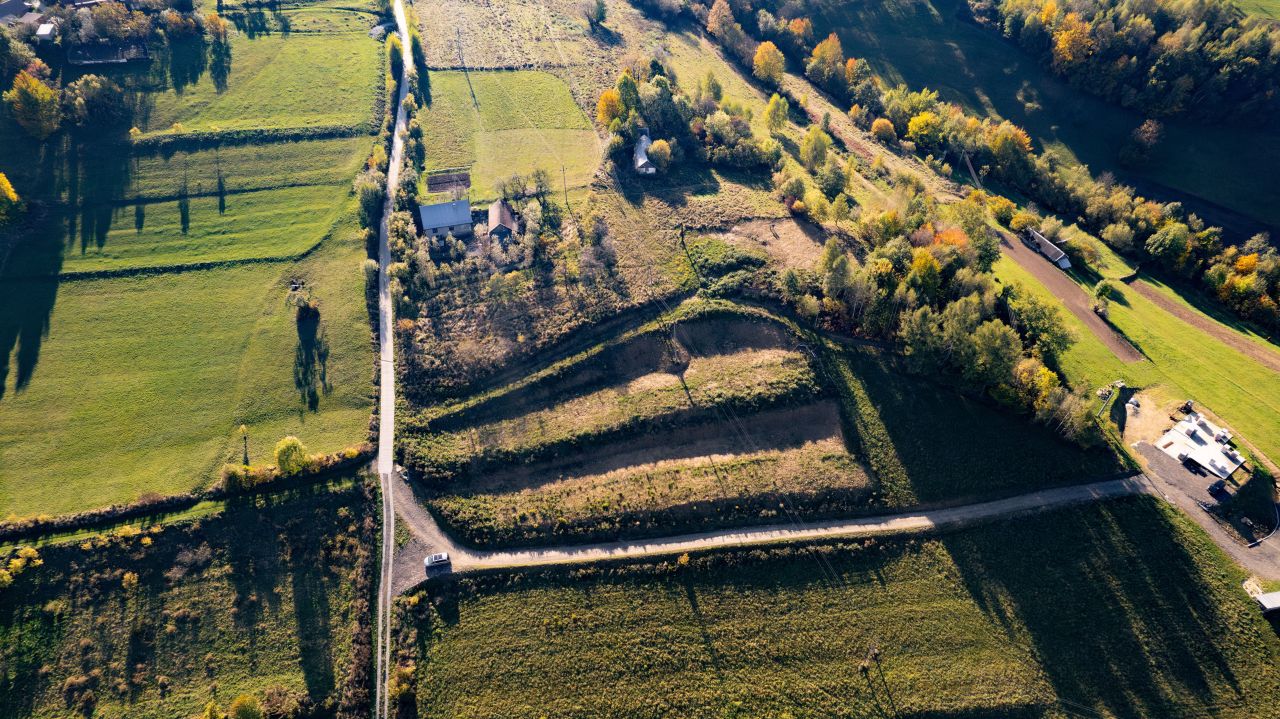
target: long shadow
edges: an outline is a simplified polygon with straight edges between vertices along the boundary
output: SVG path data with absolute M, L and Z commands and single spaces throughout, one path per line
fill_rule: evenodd
M 318 311 L 300 311 L 296 324 L 298 339 L 295 351 L 294 372 L 295 386 L 299 393 L 300 400 L 307 410 L 314 412 L 318 410 L 321 395 L 329 393 L 331 386 L 327 377 L 327 361 L 329 357 L 330 348 Z
M 310 539 L 308 531 L 296 532 L 287 527 L 288 541 L 293 548 L 289 561 L 289 567 L 302 671 L 309 696 L 314 700 L 321 700 L 333 690 L 335 683 L 331 642 L 331 625 L 329 595 L 323 580 L 323 573 L 326 563 L 318 544 Z
M 1024 521 L 941 537 L 974 601 L 1018 642 L 1030 641 L 1026 661 L 1043 670 L 1060 700 L 1075 713 L 1135 718 L 1182 715 L 1187 707 L 1231 704 L 1241 699 L 1239 681 L 1222 647 L 1224 629 L 1235 625 L 1206 585 L 1219 577 L 1206 575 L 1152 499 L 1140 498 L 1053 514 L 1036 521 Z
M 170 85 L 177 94 L 183 94 L 188 86 L 197 83 L 209 67 L 208 47 L 203 35 L 193 38 L 178 39 L 165 44 L 163 63 L 168 69 Z
M 1115 454 L 1101 449 L 1083 449 L 1063 439 L 1046 427 L 1030 423 L 1028 418 L 975 400 L 930 379 L 904 373 L 893 358 L 877 353 L 848 348 L 844 354 L 877 416 L 868 417 L 865 409 L 857 409 L 864 422 L 875 421 L 883 426 L 883 435 L 860 438 L 883 455 L 885 439 L 900 468 L 876 467 L 883 476 L 897 470 L 906 476 L 879 479 L 904 481 L 919 502 L 955 501 L 998 492 L 1025 491 L 1054 484 L 1082 483 L 1120 470 Z
M 133 168 L 127 140 L 117 129 L 96 133 L 69 130 L 45 143 L 9 142 L 10 137 L 0 137 L 7 147 L 3 158 L 14 163 L 14 168 L 5 167 L 17 186 L 21 188 L 29 206 L 26 214 L 6 228 L 0 229 L 0 400 L 9 389 L 8 376 L 13 364 L 16 377 L 11 388 L 20 391 L 29 385 L 38 363 L 42 344 L 49 331 L 65 252 L 74 250 L 77 243 L 81 252 L 104 246 L 116 212 L 115 203 L 126 194 Z

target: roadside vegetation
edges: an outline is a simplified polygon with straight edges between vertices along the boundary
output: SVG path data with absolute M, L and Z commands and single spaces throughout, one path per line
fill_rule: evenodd
M 39 547 L 37 556 L 0 594 L 0 717 L 147 717 L 202 716 L 211 703 L 216 711 L 255 702 L 271 717 L 362 716 L 371 700 L 369 603 L 375 574 L 375 501 L 369 485 L 357 480 L 330 487 L 314 487 L 271 499 L 231 501 L 220 514 L 176 524 L 122 530 Z
M 1147 499 L 1132 499 L 931 537 L 862 541 L 815 547 L 733 551 L 643 563 L 535 571 L 459 580 L 401 600 L 399 701 L 424 717 L 501 716 L 530 711 L 545 716 L 863 716 L 892 708 L 899 715 L 1065 716 L 1085 712 L 1108 716 L 1185 715 L 1211 704 L 1222 717 L 1253 717 L 1277 700 L 1280 684 L 1275 668 L 1280 642 L 1240 588 L 1243 575 L 1184 517 Z

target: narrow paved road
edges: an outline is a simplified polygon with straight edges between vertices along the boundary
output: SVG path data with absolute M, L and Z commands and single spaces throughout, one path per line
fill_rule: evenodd
M 478 551 L 456 545 L 440 529 L 429 513 L 413 500 L 411 490 L 397 479 L 400 517 L 416 538 L 397 564 L 394 584 L 398 592 L 407 591 L 423 579 L 420 556 L 429 551 L 448 551 L 453 561 L 453 569 L 458 572 L 598 561 L 612 559 L 669 555 L 699 550 L 808 540 L 917 532 L 1045 511 L 1083 503 L 1149 492 L 1148 485 L 1139 477 L 1050 489 L 988 502 L 942 509 L 892 515 L 800 524 L 778 524 L 673 536 L 663 538 L 510 551 Z
M 398 187 L 400 170 L 403 161 L 404 145 L 402 133 L 407 123 L 403 100 L 409 89 L 407 81 L 413 63 L 403 0 L 394 0 L 393 10 L 402 46 L 404 67 L 395 106 L 396 118 L 387 176 L 387 196 L 379 232 L 378 327 L 380 403 L 379 408 L 378 452 L 376 460 L 376 471 L 379 477 L 383 504 L 382 560 L 377 609 L 376 669 L 374 717 L 384 719 L 390 716 L 390 699 L 385 689 L 389 675 L 391 648 L 391 608 L 394 595 L 393 587 L 395 510 L 394 463 L 395 380 L 392 329 L 392 304 L 389 292 L 388 267 L 391 261 L 388 239 L 388 221 L 394 205 L 394 188 Z
M 1106 346 L 1120 359 L 1126 363 L 1140 361 L 1145 358 L 1125 337 L 1092 311 L 1093 300 L 1086 292 L 1061 270 L 1010 233 L 1001 231 L 1001 249 L 1004 254 L 1035 277 Z

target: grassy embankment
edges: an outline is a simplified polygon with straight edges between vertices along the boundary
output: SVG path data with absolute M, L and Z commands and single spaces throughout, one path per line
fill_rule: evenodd
M 10 588 L 0 591 L 0 717 L 38 717 L 165 718 L 197 715 L 211 699 L 225 708 L 237 694 L 275 694 L 331 707 L 368 669 L 354 671 L 353 641 L 366 627 L 367 598 L 358 594 L 370 585 L 374 562 L 367 548 L 375 530 L 361 520 L 371 512 L 370 498 L 357 483 L 335 488 L 311 488 L 262 504 L 243 501 L 195 522 L 39 548 L 44 566 L 27 569 Z
M 32 206 L 31 227 L 18 228 L 14 248 L 0 272 L 0 379 L 0 516 L 71 512 L 134 499 L 143 494 L 187 491 L 210 483 L 221 463 L 239 456 L 238 425 L 247 424 L 253 461 L 268 460 L 272 444 L 285 434 L 297 434 L 312 451 L 333 451 L 364 439 L 370 402 L 368 329 L 360 265 L 363 249 L 349 186 L 372 142 L 368 135 L 311 141 L 228 144 L 209 149 L 137 150 L 127 141 L 59 134 L 43 145 L 27 141 L 7 116 L 0 117 L 0 167 Z M 121 70 L 115 80 L 141 90 L 139 128 L 159 132 L 178 120 L 182 131 L 302 128 L 341 124 L 360 134 L 368 125 L 380 88 L 379 48 L 364 31 L 322 29 L 288 34 L 235 33 L 225 91 L 218 93 L 207 61 L 190 74 L 157 77 L 145 70 Z M 290 280 L 297 278 L 320 305 L 320 323 L 299 325 L 286 301 Z M 99 279 L 68 279 L 67 273 L 107 271 L 119 276 Z M 187 265 L 210 263 L 248 263 L 190 272 Z M 296 11 L 285 9 L 271 17 L 289 19 Z M 349 12 L 371 25 L 374 15 Z
M 874 351 L 827 347 L 817 365 L 806 359 L 791 328 L 759 310 L 694 301 L 651 324 L 623 334 L 511 385 L 448 408 L 427 411 L 406 420 L 402 444 L 407 465 L 428 474 L 428 505 L 462 538 L 485 545 L 640 536 L 670 530 L 786 520 L 794 510 L 810 516 L 835 516 L 958 502 L 1099 478 L 1120 468 L 1106 450 L 1083 451 L 1058 439 L 1049 430 L 925 380 L 903 374 L 893 359 Z M 681 318 L 675 333 L 692 357 L 672 363 L 666 323 Z
M 416 706 L 421 717 L 534 715 L 550 717 L 1017 716 L 1191 716 L 1252 717 L 1264 714 L 1280 696 L 1280 641 L 1239 587 L 1243 576 L 1187 518 L 1144 497 L 971 529 L 936 537 L 862 541 L 810 550 L 795 548 L 694 556 L 690 562 L 666 562 L 466 580 L 407 610 L 416 631 L 402 638 L 417 667 Z M 880 649 L 879 661 L 867 659 L 873 646 Z

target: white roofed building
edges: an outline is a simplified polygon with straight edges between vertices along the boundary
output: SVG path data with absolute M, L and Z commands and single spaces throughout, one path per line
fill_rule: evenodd
M 1228 444 L 1233 437 L 1229 431 L 1212 423 L 1199 413 L 1191 412 L 1157 441 L 1157 447 L 1170 456 L 1182 462 L 1191 461 L 1219 478 L 1226 479 L 1244 463 L 1244 457 Z

